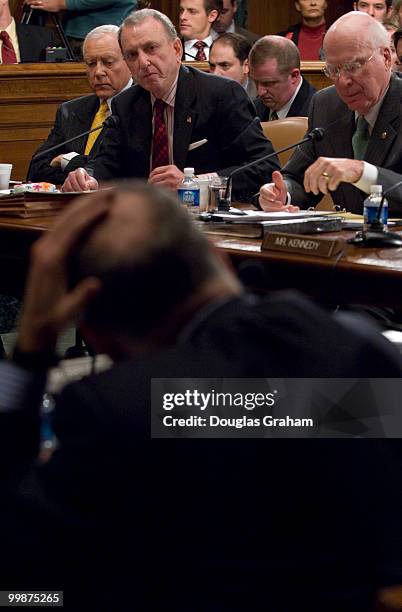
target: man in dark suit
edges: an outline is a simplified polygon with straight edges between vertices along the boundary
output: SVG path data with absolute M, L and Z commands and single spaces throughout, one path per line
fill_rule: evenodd
M 298 49 L 292 41 L 279 36 L 269 35 L 260 39 L 253 45 L 249 57 L 250 76 L 255 81 L 258 96 L 254 101 L 258 115 L 262 121 L 267 121 L 285 118 L 289 116 L 307 116 L 311 99 L 316 90 L 311 84 L 300 75 L 300 57 Z
M 6 0 L 0 4 L 0 29 L 2 36 L 8 36 L 7 41 L 2 40 L 2 44 L 10 50 L 8 54 L 4 55 L 2 50 L 0 54 L 2 63 L 34 62 L 45 61 L 45 51 L 46 47 L 52 47 L 61 45 L 58 38 L 52 31 L 44 27 L 27 24 L 16 24 L 14 19 L 11 14 L 8 0 Z
M 213 27 L 212 31 L 213 37 L 227 33 L 235 33 L 244 36 L 252 46 L 260 37 L 260 36 L 240 26 L 235 22 L 234 17 L 238 8 L 236 0 L 223 0 L 223 7 L 220 11 L 219 15 L 213 24 Z
M 402 81 L 397 77 L 391 76 L 391 56 L 387 34 L 380 24 L 365 13 L 351 12 L 338 19 L 328 31 L 324 43 L 327 60 L 327 71 L 335 85 L 320 91 L 313 97 L 308 128 L 323 127 L 326 131 L 323 142 L 309 143 L 297 149 L 282 172 L 273 175 L 274 182 L 261 187 L 260 204 L 266 210 L 294 210 L 294 206 L 289 203 L 289 195 L 295 204 L 304 207 L 315 204 L 329 191 L 335 203 L 353 212 L 362 214 L 364 201 L 372 184 L 382 184 L 385 191 L 401 179 L 402 158 L 401 115 L 402 93 Z M 399 215 L 402 210 L 402 192 L 400 188 L 389 194 L 390 213 Z
M 98 113 L 102 103 L 106 104 L 103 120 L 108 116 L 113 98 L 131 85 L 132 81 L 130 72 L 123 58 L 117 37 L 118 27 L 114 25 L 104 25 L 96 28 L 89 33 L 85 39 L 83 47 L 83 51 L 89 85 L 94 93 L 90 95 L 82 97 L 63 103 L 57 111 L 54 127 L 46 140 L 36 152 L 35 155 L 95 127 L 102 124 L 102 118 Z M 53 151 L 46 156 L 37 159 L 33 158 L 28 171 L 28 181 L 46 181 L 61 185 L 70 171 L 86 164 L 89 158 L 95 155 L 102 140 L 101 132 L 94 132 L 95 142 L 89 142 L 86 136 L 65 145 L 59 150 Z
M 251 49 L 251 45 L 246 38 L 236 33 L 225 33 L 216 38 L 211 46 L 210 55 L 210 66 L 211 72 L 217 75 L 233 79 L 240 83 L 246 91 L 252 100 L 256 97 L 256 88 L 254 82 L 249 76 L 249 53 Z
M 179 18 L 179 30 L 182 37 L 183 50 L 182 61 L 209 61 L 209 53 L 213 40 L 211 28 L 213 23 L 217 18 L 222 8 L 222 0 L 180 0 Z
M 78 169 L 70 174 L 63 186 L 63 190 L 70 191 L 98 188 L 98 180 L 110 180 L 120 177 L 149 178 L 150 183 L 176 190 L 183 178 L 183 169 L 187 166 L 194 167 L 196 174 L 215 173 L 226 176 L 236 167 L 273 152 L 271 143 L 264 137 L 258 121 L 255 117 L 255 108 L 242 87 L 237 83 L 187 67 L 181 67 L 180 61 L 182 48 L 173 25 L 166 16 L 150 8 L 135 12 L 126 19 L 121 28 L 120 41 L 126 61 L 137 84 L 118 98 L 113 104 L 113 112 L 119 120 L 118 125 L 107 129 L 99 152 L 86 170 Z M 278 167 L 277 157 L 273 158 L 241 173 L 234 177 L 233 194 L 235 198 L 244 199 L 257 191 L 265 172 L 269 175 Z M 158 53 L 151 53 L 156 45 Z
M 400 377 L 401 371 L 397 351 L 366 322 L 326 314 L 309 301 L 290 292 L 262 299 L 245 294 L 236 277 L 170 193 L 142 183 L 127 183 L 116 190 L 106 190 L 79 200 L 65 211 L 53 230 L 35 244 L 17 347 L 11 362 L 0 362 L 0 486 L 5 494 L 0 508 L 1 576 L 11 588 L 64 588 L 64 605 L 68 610 L 167 611 L 177 612 L 223 610 L 286 610 L 332 611 L 369 610 L 377 587 L 400 580 L 400 511 L 392 493 L 399 493 L 399 482 L 374 440 L 303 440 L 265 439 L 227 439 L 224 430 L 214 439 L 187 439 L 176 429 L 179 439 L 160 439 L 152 427 L 164 418 L 158 402 L 159 390 L 170 395 L 181 388 L 175 378 L 186 379 L 185 388 L 192 388 L 192 378 L 214 378 L 213 387 L 220 391 L 216 377 L 252 379 L 251 388 L 268 391 L 267 377 L 276 378 L 283 407 L 275 406 L 275 416 L 288 409 L 285 377 Z M 86 337 L 97 351 L 108 353 L 116 363 L 110 370 L 69 386 L 57 400 L 53 421 L 59 447 L 46 465 L 36 464 L 39 423 L 38 407 L 58 336 L 72 318 L 79 316 Z M 355 395 L 349 387 L 343 399 L 337 394 L 332 411 L 325 396 L 323 404 L 330 423 L 340 425 L 351 410 L 351 432 L 364 434 Z M 185 417 L 191 412 L 190 405 L 166 414 Z M 373 418 L 371 401 L 369 392 L 364 399 L 366 412 Z M 318 395 L 313 401 L 316 415 L 320 404 Z M 144 602 L 140 599 L 146 586 L 150 589 Z M 247 414 L 263 416 L 265 408 Z

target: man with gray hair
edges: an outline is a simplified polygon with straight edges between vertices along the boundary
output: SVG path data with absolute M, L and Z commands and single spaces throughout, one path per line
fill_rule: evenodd
M 281 36 L 269 35 L 258 40 L 252 48 L 249 57 L 249 63 L 250 75 L 256 85 L 258 96 L 254 102 L 256 107 L 257 113 L 262 121 L 281 119 L 291 116 L 304 116 L 308 114 L 310 101 L 316 90 L 308 81 L 301 76 L 300 67 L 300 56 L 297 46 L 290 40 Z
M 92 30 L 84 39 L 83 52 L 88 81 L 93 93 L 64 103 L 59 107 L 53 128 L 47 139 L 38 150 L 36 154 L 49 148 L 90 129 L 101 125 L 110 113 L 112 99 L 122 91 L 132 86 L 132 80 L 130 72 L 122 55 L 118 40 L 118 27 L 114 25 L 103 25 Z M 37 160 L 33 156 L 28 173 L 28 180 L 35 181 L 47 181 L 57 184 L 62 184 L 69 172 L 84 164 L 96 153 L 102 140 L 103 135 L 100 130 L 84 137 L 63 146 L 60 151 L 52 152 L 48 155 Z
M 391 75 L 392 62 L 387 33 L 381 24 L 364 12 L 351 12 L 341 16 L 331 27 L 324 38 L 324 50 L 326 58 L 326 73 L 335 85 L 320 91 L 313 96 L 308 128 L 322 127 L 326 130 L 322 142 L 310 142 L 297 149 L 282 172 L 273 173 L 273 182 L 262 186 L 260 193 L 260 203 L 264 210 L 284 210 L 294 211 L 296 207 L 289 203 L 289 195 L 294 204 L 304 207 L 317 204 L 324 194 L 330 192 L 335 203 L 355 213 L 362 213 L 364 200 L 373 184 L 382 184 L 385 191 L 401 179 L 402 151 L 401 116 L 402 82 L 399 78 Z M 391 214 L 399 215 L 402 211 L 402 188 L 396 188 L 389 196 Z
M 145 9 L 132 13 L 120 27 L 120 42 L 123 54 L 135 81 L 136 85 L 113 102 L 113 113 L 117 119 L 116 124 L 106 129 L 101 149 L 86 168 L 80 168 L 70 173 L 63 186 L 64 191 L 79 191 L 98 188 L 98 182 L 120 178 L 147 178 L 152 185 L 163 186 L 175 191 L 182 180 L 184 167 L 194 167 L 197 175 L 217 173 L 227 177 L 236 167 L 273 153 L 272 145 L 263 134 L 253 105 L 242 86 L 237 82 L 202 72 L 190 66 L 181 66 L 182 44 L 171 21 L 164 14 L 152 9 Z M 245 199 L 258 190 L 266 175 L 270 176 L 280 165 L 274 155 L 269 161 L 265 161 L 236 175 L 233 184 L 233 196 L 238 199 Z

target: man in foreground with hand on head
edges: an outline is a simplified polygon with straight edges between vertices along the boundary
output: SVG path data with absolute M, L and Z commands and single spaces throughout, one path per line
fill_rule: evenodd
M 365 13 L 351 12 L 339 18 L 328 31 L 324 40 L 327 73 L 335 85 L 315 93 L 309 116 L 309 131 L 318 126 L 325 129 L 325 136 L 321 142 L 309 142 L 296 149 L 282 173 L 274 173 L 273 182 L 263 186 L 260 191 L 260 204 L 264 210 L 295 210 L 295 206 L 306 207 L 317 204 L 324 194 L 330 192 L 335 203 L 350 211 L 362 214 L 364 200 L 370 192 L 370 186 L 379 183 L 386 190 L 401 179 L 402 159 L 401 109 L 402 99 L 402 80 L 391 75 L 391 55 L 387 34 L 382 25 Z M 389 197 L 390 213 L 399 214 L 402 209 L 402 188 L 398 187 Z
M 182 46 L 172 23 L 166 16 L 152 9 L 145 9 L 132 13 L 120 27 L 120 42 L 124 56 L 137 84 L 113 102 L 112 109 L 119 123 L 105 130 L 101 149 L 88 166 L 71 172 L 63 186 L 64 192 L 99 188 L 97 182 L 129 177 L 148 178 L 150 183 L 176 190 L 182 180 L 184 167 L 194 167 L 197 175 L 216 172 L 225 177 L 237 167 L 273 152 L 272 145 L 263 135 L 253 104 L 242 87 L 237 83 L 181 65 Z M 245 199 L 257 191 L 264 179 L 264 174 L 269 176 L 280 164 L 274 155 L 270 160 L 238 174 L 233 180 L 233 196 L 238 199 Z
M 83 53 L 88 81 L 93 94 L 65 102 L 58 108 L 54 126 L 48 138 L 34 154 L 37 154 L 95 127 L 100 126 L 110 114 L 112 100 L 119 93 L 132 85 L 131 74 L 123 57 L 118 40 L 118 27 L 114 25 L 103 25 L 94 29 L 86 36 L 83 46 Z M 89 157 L 95 155 L 102 141 L 102 129 L 85 137 L 73 141 L 39 159 L 32 159 L 28 172 L 28 181 L 46 181 L 61 185 L 70 171 L 86 164 Z
M 189 612 L 196 594 L 197 610 L 261 611 L 260 602 L 272 609 L 307 609 L 312 612 L 364 610 L 356 604 L 371 598 L 381 584 L 394 582 L 401 547 L 393 558 L 392 549 L 400 531 L 390 519 L 401 517 L 391 495 L 400 491 L 377 453 L 381 440 L 354 440 L 236 439 L 159 439 L 151 433 L 151 379 L 198 378 L 370 377 L 400 377 L 401 371 L 398 352 L 367 323 L 353 317 L 329 315 L 296 293 L 282 292 L 264 299 L 246 294 L 235 275 L 171 194 L 147 184 L 131 183 L 84 197 L 63 211 L 54 228 L 34 245 L 17 347 L 10 362 L 0 362 L 0 488 L 5 494 L 0 508 L 1 572 L 3 583 L 23 589 L 64 589 L 64 607 L 69 610 L 138 610 Z M 81 330 L 96 352 L 106 352 L 115 362 L 110 370 L 69 385 L 56 400 L 53 420 L 57 449 L 46 465 L 36 463 L 39 429 L 39 411 L 47 368 L 53 363 L 56 340 L 73 318 L 79 318 Z M 210 507 L 215 505 L 225 520 L 217 520 Z M 145 587 L 151 589 L 144 603 L 140 600 Z M 167 391 L 174 389 L 175 381 L 167 381 Z M 233 538 L 241 525 L 241 538 Z

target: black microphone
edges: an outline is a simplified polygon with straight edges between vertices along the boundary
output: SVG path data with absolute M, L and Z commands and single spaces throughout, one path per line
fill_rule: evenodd
M 265 161 L 279 154 L 301 145 L 309 141 L 314 141 L 319 142 L 325 137 L 325 128 L 316 127 L 301 140 L 295 143 L 268 154 L 258 159 L 238 167 L 230 173 L 228 177 L 226 189 L 223 200 L 223 209 L 227 211 L 230 206 L 230 202 L 228 207 L 227 205 L 231 182 L 234 175 L 263 161 Z M 257 119 L 260 121 L 259 117 L 255 117 L 253 121 Z
M 393 248 L 402 246 L 402 238 L 398 233 L 384 231 L 384 225 L 381 221 L 381 217 L 385 199 L 393 190 L 402 185 L 402 180 L 393 185 L 383 193 L 375 221 L 370 226 L 369 230 L 358 231 L 353 239 L 348 240 L 348 243 L 358 246 L 371 248 L 378 247 Z
M 34 155 L 33 154 L 32 160 L 41 158 L 45 156 L 49 153 L 62 147 L 89 134 L 107 127 L 119 127 L 120 121 L 118 117 L 114 115 L 110 115 L 101 125 L 77 135 L 71 138 L 49 148 Z

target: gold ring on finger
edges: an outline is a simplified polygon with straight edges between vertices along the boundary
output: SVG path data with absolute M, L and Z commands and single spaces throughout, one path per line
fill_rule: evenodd
M 323 172 L 321 175 L 327 182 L 329 181 L 331 177 L 330 176 L 327 172 Z

